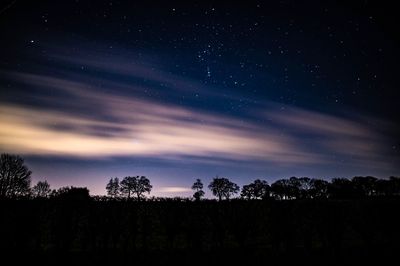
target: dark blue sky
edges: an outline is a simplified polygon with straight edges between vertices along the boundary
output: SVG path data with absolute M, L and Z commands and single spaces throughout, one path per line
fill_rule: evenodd
M 138 4 L 119 1 L 44 1 L 40 4 L 23 1 L 9 1 L 0 8 L 0 30 L 2 38 L 0 45 L 0 151 L 21 154 L 33 172 L 34 181 L 45 179 L 54 187 L 66 185 L 87 186 L 93 194 L 102 194 L 109 177 L 145 174 L 153 182 L 153 195 L 190 195 L 189 187 L 197 177 L 207 183 L 216 175 L 225 176 L 242 185 L 260 177 L 272 183 L 276 179 L 295 175 L 325 178 L 370 175 L 381 177 L 399 175 L 398 106 L 398 37 L 393 6 L 372 4 L 368 1 L 356 1 L 352 3 L 309 1 L 305 4 L 295 1 L 230 3 L 194 2 L 184 4 L 151 2 Z

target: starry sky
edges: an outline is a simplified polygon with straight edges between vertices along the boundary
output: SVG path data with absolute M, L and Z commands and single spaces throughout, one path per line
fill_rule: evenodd
M 0 9 L 0 151 L 21 155 L 33 172 L 33 182 L 46 179 L 53 188 L 67 185 L 87 186 L 92 194 L 104 194 L 106 184 L 110 177 L 145 175 L 152 181 L 154 196 L 187 196 L 192 194 L 190 187 L 197 177 L 207 184 L 216 175 L 227 177 L 241 186 L 258 178 L 270 181 L 293 176 L 306 176 L 326 179 L 359 175 L 372 175 L 383 178 L 400 174 L 398 118 L 399 114 L 398 81 L 399 37 L 394 6 L 366 1 L 306 1 L 242 2 L 238 4 L 220 1 L 155 2 L 151 1 L 13 1 L 2 2 Z

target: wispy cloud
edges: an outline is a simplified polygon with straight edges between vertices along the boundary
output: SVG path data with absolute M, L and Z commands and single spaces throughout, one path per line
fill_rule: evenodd
M 170 186 L 166 186 L 168 187 L 163 187 L 157 190 L 157 192 L 164 193 L 181 193 L 190 192 L 191 190 L 191 189 L 186 187 Z
M 96 157 L 125 155 L 148 156 L 173 156 L 186 155 L 211 156 L 238 159 L 249 159 L 254 158 L 274 160 L 283 160 L 291 162 L 303 162 L 309 159 L 305 154 L 290 147 L 290 140 L 277 134 L 267 133 L 263 128 L 251 123 L 246 123 L 234 118 L 204 112 L 200 112 L 172 105 L 164 104 L 141 99 L 117 96 L 95 91 L 81 84 L 77 84 L 62 80 L 28 74 L 13 74 L 18 78 L 32 84 L 46 84 L 71 95 L 71 99 L 46 99 L 50 101 L 72 101 L 71 104 L 78 109 L 91 106 L 93 113 L 108 115 L 106 120 L 102 116 L 92 117 L 92 113 L 77 113 L 73 110 L 57 110 L 39 107 L 28 107 L 12 105 L 4 105 L 0 108 L 1 122 L 4 126 L 1 130 L 1 146 L 5 149 L 15 150 L 21 153 L 70 155 Z
M 146 90 L 146 84 L 140 85 L 114 79 L 109 80 L 84 73 L 80 74 L 60 75 L 40 74 L 4 71 L 2 76 L 24 86 L 35 89 L 35 93 L 29 93 L 31 100 L 27 102 L 9 101 L 2 101 L 0 108 L 0 147 L 2 151 L 26 154 L 105 158 L 115 156 L 141 156 L 163 158 L 196 157 L 209 159 L 254 160 L 262 162 L 273 162 L 283 164 L 308 164 L 329 163 L 333 155 L 341 156 L 351 164 L 367 165 L 372 163 L 388 168 L 387 157 L 382 148 L 386 140 L 384 136 L 368 127 L 362 119 L 350 119 L 289 106 L 283 109 L 276 103 L 255 106 L 242 116 L 246 119 L 217 112 L 163 101 L 137 93 Z M 199 88 L 208 93 L 208 97 L 223 101 L 223 97 L 198 82 L 180 78 L 149 66 L 128 65 L 124 62 L 114 61 L 103 63 L 86 59 L 66 59 L 63 55 L 54 58 L 72 64 L 95 68 L 103 73 L 108 72 L 130 75 L 157 83 L 166 83 L 174 94 L 187 89 Z M 130 93 L 117 93 L 118 88 L 122 88 Z

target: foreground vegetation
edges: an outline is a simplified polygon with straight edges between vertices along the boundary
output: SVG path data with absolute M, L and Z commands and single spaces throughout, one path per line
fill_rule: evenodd
M 207 186 L 219 201 L 204 199 L 203 183 L 197 178 L 192 187 L 194 193 L 192 198 L 146 198 L 145 194 L 152 190 L 150 180 L 142 176 L 120 178 L 111 178 L 106 186 L 107 196 L 90 196 L 88 188 L 64 187 L 55 190 L 44 180 L 30 187 L 30 172 L 19 156 L 1 154 L 0 167 L 0 255 L 25 254 L 30 256 L 11 256 L 15 263 L 21 260 L 55 263 L 61 258 L 71 259 L 69 264 L 104 263 L 145 263 L 154 262 L 168 265 L 182 260 L 186 263 L 252 264 L 264 264 L 274 261 L 278 264 L 290 262 L 324 265 L 337 264 L 360 264 L 374 261 L 380 264 L 396 257 L 400 235 L 400 182 L 400 178 L 379 179 L 372 177 L 337 178 L 330 181 L 315 179 L 294 177 L 278 180 L 270 185 L 265 180 L 257 180 L 241 188 L 227 178 L 217 177 Z

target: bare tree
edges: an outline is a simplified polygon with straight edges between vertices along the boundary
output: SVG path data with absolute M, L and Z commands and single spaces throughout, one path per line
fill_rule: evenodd
M 24 165 L 24 160 L 20 156 L 7 154 L 1 154 L 0 159 L 0 198 L 12 198 L 23 195 L 27 195 L 30 191 L 31 173 L 27 166 Z
M 212 191 L 213 195 L 218 197 L 219 201 L 223 200 L 221 199 L 223 198 L 228 199 L 239 191 L 239 186 L 228 179 L 227 178 L 223 178 L 215 177 L 209 185 L 208 188 Z
M 113 198 L 115 198 L 119 196 L 120 192 L 120 187 L 119 180 L 116 176 L 115 178 L 111 178 L 106 186 L 107 194 L 109 196 Z
M 195 192 L 193 195 L 193 197 L 197 200 L 195 201 L 200 201 L 200 200 L 204 195 L 205 194 L 203 190 L 203 184 L 200 179 L 196 179 L 196 181 L 192 186 L 192 190 L 196 191 Z
M 45 180 L 46 181 L 38 181 L 36 185 L 32 188 L 32 193 L 34 197 L 41 198 L 46 198 L 50 196 L 51 191 L 49 183 Z
M 144 197 L 145 192 L 146 193 L 150 193 L 152 188 L 152 185 L 150 184 L 150 180 L 148 179 L 144 176 L 139 177 L 139 176 L 134 177 L 130 176 L 127 176 L 121 181 L 120 186 L 120 190 L 121 194 L 125 196 L 129 199 L 133 193 L 134 193 L 139 201 L 142 197 Z

